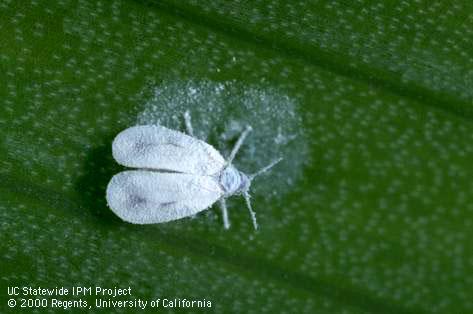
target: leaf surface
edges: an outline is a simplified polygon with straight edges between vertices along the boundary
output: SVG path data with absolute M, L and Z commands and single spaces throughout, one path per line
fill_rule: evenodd
M 89 286 L 132 288 L 132 296 L 122 300 L 190 299 L 211 301 L 213 312 L 272 313 L 464 313 L 473 312 L 473 247 L 471 243 L 473 219 L 473 113 L 472 4 L 418 1 L 312 1 L 306 2 L 268 1 L 112 1 L 66 0 L 56 1 L 0 1 L 0 155 L 0 246 L 2 254 L 0 284 L 4 292 L 8 286 L 56 287 Z M 194 217 L 170 223 L 144 226 L 124 223 L 107 208 L 104 189 L 112 176 L 123 169 L 111 157 L 111 142 L 119 131 L 136 124 L 158 123 L 183 131 L 182 113 L 189 108 L 197 135 L 227 155 L 244 125 L 251 124 L 254 130 L 234 163 L 248 174 L 280 155 L 285 161 L 252 184 L 252 201 L 262 230 L 254 232 L 243 199 L 235 197 L 228 201 L 232 228 L 225 232 L 217 206 Z M 208 308 L 192 308 L 185 311 L 208 312 Z M 131 307 L 109 311 L 136 312 Z M 91 305 L 97 296 L 84 297 Z M 2 308 L 9 296 L 2 294 Z

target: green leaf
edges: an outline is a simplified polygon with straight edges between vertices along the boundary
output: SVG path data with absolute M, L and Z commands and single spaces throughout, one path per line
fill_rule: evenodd
M 384 1 L 236 2 L 216 1 L 130 1 L 99 2 L 86 0 L 24 1 L 0 1 L 0 156 L 0 227 L 2 259 L 0 263 L 1 312 L 18 310 L 23 296 L 8 296 L 7 287 L 131 287 L 131 296 L 48 296 L 48 312 L 64 312 L 51 300 L 86 300 L 94 309 L 96 300 L 148 300 L 146 312 L 206 312 L 277 313 L 473 313 L 473 244 L 473 161 L 473 69 L 472 52 L 473 6 L 470 2 Z M 111 177 L 124 169 L 111 158 L 111 142 L 116 134 L 131 125 L 156 123 L 183 130 L 182 113 L 190 109 L 197 136 L 209 142 L 226 156 L 246 123 L 255 129 L 234 162 L 239 169 L 249 174 L 279 156 L 286 158 L 281 164 L 252 184 L 252 201 L 261 229 L 254 232 L 242 197 L 228 199 L 231 230 L 224 230 L 217 205 L 193 218 L 157 225 L 131 225 L 120 220 L 106 205 L 105 188 Z M 162 308 L 164 299 L 210 300 L 212 308 Z M 95 309 L 99 312 L 137 312 L 133 307 Z M 161 299 L 160 309 L 150 308 L 151 300 Z M 8 298 L 19 302 L 14 309 L 7 308 Z

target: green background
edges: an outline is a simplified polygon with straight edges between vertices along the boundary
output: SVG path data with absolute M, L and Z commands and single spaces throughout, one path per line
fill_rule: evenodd
M 215 313 L 473 313 L 473 158 L 473 4 L 469 1 L 234 1 L 39 1 L 0 0 L 0 296 L 0 309 L 6 312 L 7 286 L 132 286 L 133 296 L 148 300 L 160 297 L 212 300 Z M 136 226 L 122 222 L 107 209 L 103 190 L 113 174 L 123 169 L 112 161 L 110 143 L 119 131 L 134 124 L 140 107 L 147 99 L 143 87 L 170 81 L 238 82 L 242 86 L 268 86 L 294 99 L 302 121 L 303 141 L 310 151 L 295 183 L 273 200 L 266 193 L 253 193 L 262 229 L 254 233 L 245 210 L 231 210 L 232 230 L 224 231 L 216 208 L 195 217 L 161 225 Z M 290 177 L 290 160 L 283 168 Z M 270 177 L 260 185 L 272 186 Z M 239 198 L 232 205 L 245 206 Z

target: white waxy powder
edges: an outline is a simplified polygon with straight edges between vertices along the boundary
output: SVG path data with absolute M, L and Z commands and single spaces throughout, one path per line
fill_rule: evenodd
M 272 196 L 266 200 L 258 200 L 268 204 L 282 198 L 287 193 L 291 192 L 303 174 L 304 166 L 310 163 L 310 154 L 306 131 L 297 101 L 279 90 L 266 84 L 256 85 L 245 85 L 235 81 L 218 82 L 208 81 L 186 81 L 173 80 L 154 84 L 145 90 L 140 98 L 144 100 L 144 105 L 137 118 L 137 125 L 157 124 L 176 130 L 184 130 L 182 115 L 188 109 L 191 114 L 195 137 L 213 145 L 224 156 L 228 156 L 234 142 L 248 124 L 254 129 L 246 140 L 235 162 L 238 169 L 246 173 L 250 173 L 263 166 L 276 157 L 282 156 L 284 159 L 270 175 L 260 178 L 252 190 L 254 194 Z

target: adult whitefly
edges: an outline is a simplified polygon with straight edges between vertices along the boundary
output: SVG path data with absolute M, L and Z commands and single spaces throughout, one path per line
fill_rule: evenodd
M 220 202 L 225 229 L 230 227 L 225 198 L 240 194 L 244 196 L 255 229 L 257 229 L 256 217 L 251 206 L 249 190 L 254 177 L 267 171 L 282 159 L 278 159 L 254 174 L 248 175 L 236 169 L 232 164 L 233 160 L 251 129 L 249 126 L 243 131 L 226 161 L 217 150 L 210 145 L 192 136 L 157 125 L 147 125 L 128 128 L 117 135 L 113 142 L 112 147 L 113 156 L 117 162 L 125 166 L 140 169 L 126 171 L 119 173 L 112 178 L 107 187 L 106 196 L 109 207 L 123 220 L 131 223 L 142 224 L 162 223 L 194 215 L 199 212 L 208 208 L 216 201 Z M 192 135 L 190 116 L 186 111 L 185 120 L 187 131 Z

